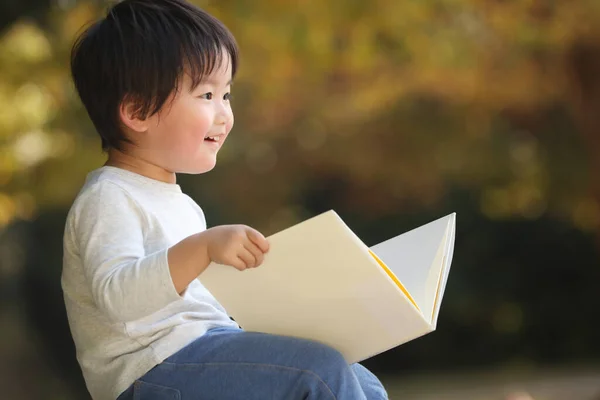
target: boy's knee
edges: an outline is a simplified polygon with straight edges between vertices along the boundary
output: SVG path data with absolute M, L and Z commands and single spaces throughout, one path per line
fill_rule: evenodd
M 349 369 L 349 366 L 342 354 L 339 351 L 328 345 L 316 342 L 308 342 L 308 351 L 304 354 L 310 365 L 310 369 L 317 373 L 323 371 L 329 373 L 336 371 L 340 371 Z
M 369 370 L 360 364 L 356 363 L 351 365 L 352 370 L 357 378 L 367 398 L 367 399 L 380 400 L 384 400 L 388 399 L 387 393 L 383 385 L 379 379 Z

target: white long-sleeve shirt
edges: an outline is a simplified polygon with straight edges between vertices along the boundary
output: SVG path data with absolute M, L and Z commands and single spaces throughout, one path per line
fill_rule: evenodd
M 89 174 L 68 215 L 65 228 L 62 285 L 67 313 L 81 368 L 90 394 L 96 400 L 114 400 L 136 380 L 162 361 L 214 327 L 237 326 L 228 316 L 225 310 L 198 280 L 193 281 L 182 295 L 177 294 L 170 275 L 167 254 L 169 248 L 188 236 L 206 229 L 204 214 L 198 205 L 175 184 L 164 183 L 116 167 L 102 167 Z

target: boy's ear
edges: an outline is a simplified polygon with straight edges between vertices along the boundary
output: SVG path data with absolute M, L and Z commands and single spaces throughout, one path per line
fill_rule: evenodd
M 141 133 L 146 131 L 148 128 L 148 118 L 141 119 L 137 108 L 133 102 L 127 99 L 126 99 L 121 102 L 119 109 L 119 116 L 122 123 L 128 128 L 135 132 Z

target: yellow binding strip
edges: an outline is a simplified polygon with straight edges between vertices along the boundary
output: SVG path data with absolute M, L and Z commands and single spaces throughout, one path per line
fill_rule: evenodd
M 420 310 L 416 303 L 412 297 L 406 289 L 398 279 L 376 254 L 369 250 L 369 252 L 371 255 L 378 263 L 384 270 L 388 275 L 397 285 L 406 296 L 416 308 L 420 311 Z

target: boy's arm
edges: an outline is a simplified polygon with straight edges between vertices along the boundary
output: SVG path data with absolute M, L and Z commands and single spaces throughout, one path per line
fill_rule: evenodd
M 107 314 L 112 321 L 127 322 L 147 316 L 163 308 L 180 297 L 172 282 L 168 262 L 168 249 L 164 249 L 151 254 L 146 254 L 144 246 L 144 231 L 148 225 L 144 215 L 134 200 L 121 188 L 110 182 L 101 182 L 82 197 L 68 226 L 74 249 L 81 259 L 83 269 L 96 305 Z
M 192 280 L 196 278 L 207 268 L 211 261 L 208 255 L 206 236 L 206 231 L 201 233 L 188 237 L 169 249 L 168 254 L 168 262 L 171 278 L 176 291 L 179 294 L 183 293 Z
M 110 182 L 102 182 L 84 196 L 68 226 L 71 238 L 67 243 L 77 243 L 75 250 L 79 255 L 95 302 L 113 321 L 126 322 L 144 317 L 163 308 L 180 297 L 189 284 L 205 270 L 211 261 L 232 266 L 240 270 L 257 266 L 262 263 L 263 253 L 268 250 L 268 243 L 262 235 L 251 228 L 242 225 L 220 226 L 188 237 L 170 248 L 150 254 L 145 253 L 143 232 L 149 226 L 137 204 L 123 189 Z

